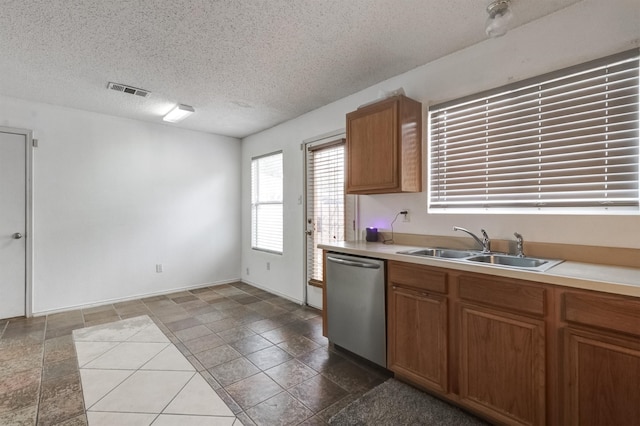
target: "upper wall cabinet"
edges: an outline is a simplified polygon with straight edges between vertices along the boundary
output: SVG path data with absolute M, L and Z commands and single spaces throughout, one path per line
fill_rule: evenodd
M 347 155 L 347 194 L 371 194 L 409 192 L 420 192 L 422 184 L 422 104 L 404 96 L 394 96 L 373 104 L 362 107 L 346 115 Z

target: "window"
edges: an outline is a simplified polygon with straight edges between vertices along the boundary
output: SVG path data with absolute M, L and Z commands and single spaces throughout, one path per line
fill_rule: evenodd
M 283 153 L 279 152 L 252 159 L 251 175 L 252 191 L 252 248 L 281 254 L 283 250 Z
M 630 51 L 432 107 L 429 113 L 430 134 L 429 211 L 497 211 L 524 212 L 533 210 L 549 213 L 600 211 L 639 211 L 639 152 L 638 49 Z
M 338 139 L 337 141 L 308 146 L 306 159 L 307 181 L 307 228 L 309 240 L 307 244 L 307 276 L 309 285 L 321 286 L 323 279 L 323 260 L 322 249 L 317 248 L 317 244 L 332 243 L 345 240 L 345 219 L 346 213 L 345 204 L 345 139 Z

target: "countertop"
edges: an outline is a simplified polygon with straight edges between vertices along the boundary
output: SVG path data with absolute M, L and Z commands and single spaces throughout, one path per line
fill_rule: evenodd
M 398 251 L 411 249 L 417 247 L 401 245 L 365 242 L 339 242 L 332 244 L 318 244 L 320 249 L 361 256 L 446 268 L 463 271 L 487 274 L 503 277 L 534 281 L 543 283 L 629 296 L 640 297 L 640 269 L 633 268 L 565 261 L 543 272 L 514 269 L 491 265 L 474 263 L 453 259 L 435 258 L 397 254 Z

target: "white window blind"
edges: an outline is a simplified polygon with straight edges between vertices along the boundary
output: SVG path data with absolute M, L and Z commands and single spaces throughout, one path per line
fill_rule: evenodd
M 429 210 L 452 209 L 533 208 L 554 213 L 561 208 L 569 210 L 590 208 L 639 210 L 639 152 L 638 49 L 626 52 L 458 100 L 430 107 L 430 154 Z
M 345 240 L 345 171 L 344 164 L 345 140 L 341 139 L 334 142 L 330 142 L 322 145 L 308 148 L 307 157 L 307 218 L 309 222 L 307 228 L 310 232 L 311 243 L 307 244 L 307 276 L 311 285 L 319 285 L 323 282 L 322 250 L 317 248 L 317 244 L 332 243 Z
M 252 200 L 252 248 L 281 254 L 283 250 L 283 153 L 279 152 L 261 157 L 253 158 L 251 166 Z

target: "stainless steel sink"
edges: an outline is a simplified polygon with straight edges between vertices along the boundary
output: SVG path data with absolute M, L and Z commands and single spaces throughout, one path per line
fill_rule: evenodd
M 522 269 L 541 271 L 544 271 L 562 262 L 562 260 L 540 259 L 541 258 L 523 257 L 514 256 L 503 254 L 484 254 L 476 256 L 465 258 L 469 261 L 501 266 L 512 267 Z
M 534 271 L 543 272 L 564 261 L 561 260 L 551 259 L 545 259 L 530 257 L 522 257 L 500 253 L 484 253 L 477 251 L 460 250 L 441 248 L 417 248 L 400 251 L 396 253 L 414 256 L 450 259 L 466 262 L 481 263 L 495 266 Z
M 461 250 L 438 248 L 421 248 L 419 249 L 414 249 L 396 252 L 399 254 L 406 254 L 416 256 L 434 257 L 445 258 L 465 258 L 479 254 L 476 252 Z

